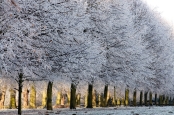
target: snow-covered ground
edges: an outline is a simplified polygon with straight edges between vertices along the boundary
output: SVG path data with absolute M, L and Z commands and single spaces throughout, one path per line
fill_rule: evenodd
M 43 109 L 29 110 L 23 110 L 23 115 L 58 115 L 56 114 L 65 115 L 98 115 L 174 115 L 174 107 L 172 106 L 166 106 L 164 107 L 119 107 L 101 108 L 95 108 L 91 109 L 83 108 L 78 108 L 75 110 L 70 110 L 69 108 L 65 108 L 55 109 L 52 111 L 48 111 Z M 1 110 L 0 113 L 0 115 L 17 115 L 17 110 Z

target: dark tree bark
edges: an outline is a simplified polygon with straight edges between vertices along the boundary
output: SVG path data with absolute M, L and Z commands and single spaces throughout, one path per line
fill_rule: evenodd
M 157 94 L 155 94 L 155 105 L 157 105 Z
M 165 105 L 168 106 L 169 104 L 169 97 L 167 95 Z
M 47 110 L 53 110 L 52 105 L 52 90 L 53 82 L 49 81 L 48 83 L 47 92 Z
M 172 102 L 172 106 L 174 106 L 174 99 L 173 97 L 171 104 Z
M 108 85 L 105 85 L 104 92 L 104 107 L 108 106 L 107 105 L 108 99 L 107 101 L 108 91 Z
M 170 96 L 169 101 L 169 106 L 171 106 L 172 98 Z
M 70 102 L 70 109 L 76 109 L 76 88 L 74 84 L 72 82 L 71 84 L 71 89 Z
M 163 96 L 159 95 L 159 106 L 162 106 L 162 97 Z
M 162 105 L 165 105 L 165 95 L 162 95 Z
M 129 89 L 125 89 L 125 106 L 128 106 L 129 102 Z
M 114 94 L 113 101 L 113 105 L 116 106 L 116 87 L 114 85 Z
M 145 92 L 144 97 L 144 102 L 145 106 L 148 106 L 147 100 L 147 96 L 148 92 Z
M 143 96 L 143 92 L 141 90 L 140 95 L 140 106 L 142 106 Z
M 149 95 L 149 105 L 152 106 L 152 92 L 150 92 Z
M 133 94 L 133 106 L 134 106 L 138 105 L 136 103 L 136 89 Z
M 21 73 L 20 72 L 19 76 L 18 89 L 19 87 L 18 92 L 18 115 L 21 115 L 21 105 L 22 105 L 21 101 L 22 87 L 23 80 L 22 77 L 23 79 L 23 74 Z
M 87 104 L 87 108 L 93 108 L 92 101 L 93 97 L 92 99 L 92 94 L 93 86 L 94 85 L 90 84 L 88 86 L 88 97 Z

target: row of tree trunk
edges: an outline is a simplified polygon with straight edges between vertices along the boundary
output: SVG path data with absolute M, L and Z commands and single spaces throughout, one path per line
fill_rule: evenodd
M 30 109 L 36 108 L 36 91 L 35 86 L 32 85 L 30 91 L 30 95 L 29 94 L 29 90 L 27 89 L 26 89 L 22 92 L 23 98 L 23 107 L 21 108 L 32 108 Z M 13 109 L 17 108 L 16 99 L 16 90 L 12 89 L 10 89 L 10 98 L 9 109 Z M 1 102 L 3 99 L 3 105 L 2 103 L 1 108 L 5 108 L 4 107 L 5 93 L 4 91 L 4 94 L 1 96 L 4 98 L 1 98 Z M 21 107 L 19 103 L 22 103 L 21 100 L 18 100 L 18 108 Z M 21 98 L 21 95 L 18 96 Z M 30 96 L 30 100 L 29 101 L 29 96 Z M 21 89 L 20 90 L 21 92 Z
M 120 99 L 116 99 L 116 89 L 114 86 L 114 97 L 109 97 L 108 89 L 108 85 L 105 85 L 104 90 L 104 95 L 98 95 L 98 97 L 96 97 L 97 95 L 93 93 L 93 85 L 89 84 L 88 87 L 88 91 L 86 100 L 86 104 L 85 104 L 87 108 L 93 108 L 93 106 L 98 106 L 103 107 L 120 105 L 131 106 L 137 106 L 137 93 L 136 89 L 133 93 L 133 98 L 132 102 L 129 98 L 129 89 L 125 89 L 125 98 Z M 159 98 L 157 98 L 157 94 L 155 94 L 155 100 L 152 101 L 152 92 L 145 92 L 144 95 L 144 104 L 143 101 L 143 91 L 140 92 L 140 97 L 139 101 L 138 106 L 143 106 L 143 105 L 147 106 L 158 105 L 160 106 L 165 105 L 170 105 L 174 104 L 174 98 L 172 101 L 171 97 L 169 101 L 169 97 L 164 98 L 166 97 L 163 95 L 159 95 Z M 80 94 L 76 95 L 76 87 L 72 82 L 71 86 L 70 95 L 68 93 L 68 102 L 67 102 L 71 110 L 76 108 L 76 106 L 80 106 Z M 49 82 L 48 85 L 47 92 L 47 96 L 45 96 L 44 100 L 46 100 L 45 104 L 47 108 L 47 110 L 52 110 L 52 88 L 53 82 Z M 56 104 L 59 105 L 64 105 L 64 102 L 61 101 L 65 99 L 60 96 L 62 96 L 61 92 L 59 92 L 57 97 Z M 149 95 L 149 101 L 148 98 L 148 93 Z
M 30 95 L 29 94 L 29 90 L 27 89 L 22 92 L 23 98 L 23 108 L 36 108 L 36 90 L 34 86 L 31 86 L 31 88 Z M 5 98 L 6 90 L 3 90 L 0 94 L 0 109 L 8 108 L 11 109 L 15 109 L 17 108 L 16 99 L 16 91 L 17 90 L 13 89 L 8 90 L 10 91 L 10 102 L 8 107 L 5 107 L 4 101 L 5 103 Z M 21 107 L 19 103 L 21 103 L 20 99 L 18 102 L 18 108 Z M 21 95 L 18 96 L 21 98 Z M 30 100 L 28 99 L 29 97 L 30 96 Z M 20 90 L 21 92 L 21 89 Z
M 88 93 L 86 102 L 87 108 L 93 108 L 94 105 L 102 107 L 113 106 L 119 105 L 130 106 L 144 106 L 142 105 L 148 106 L 157 105 L 161 106 L 168 105 L 174 105 L 174 99 L 170 98 L 167 96 L 163 95 L 159 95 L 159 99 L 157 96 L 157 94 L 156 93 L 154 99 L 152 93 L 153 92 L 144 92 L 144 94 L 143 96 L 143 91 L 140 92 L 139 101 L 138 103 L 137 100 L 137 93 L 136 89 L 133 93 L 133 98 L 131 101 L 129 98 L 129 89 L 125 89 L 125 98 L 117 99 L 116 96 L 116 89 L 114 86 L 114 95 L 113 97 L 109 97 L 108 92 L 108 85 L 105 85 L 104 91 L 104 95 L 93 95 L 93 87 L 90 83 L 88 86 Z M 94 100 L 93 98 L 95 98 L 95 102 Z M 96 104 L 93 103 L 97 102 L 96 103 Z M 144 100 L 143 99 L 144 96 Z
M 138 106 L 144 106 L 142 105 L 148 106 L 157 105 L 161 106 L 166 105 L 174 105 L 174 97 L 173 100 L 170 96 L 170 100 L 168 96 L 163 95 L 159 95 L 159 99 L 157 96 L 157 95 L 156 93 L 154 99 L 152 96 L 152 92 L 148 92 L 150 93 L 146 92 L 144 94 L 144 104 L 143 101 L 143 91 L 140 92 L 140 99 L 139 103 L 137 103 L 137 91 L 135 90 L 133 93 L 133 100 L 131 104 L 131 101 L 129 99 L 129 92 L 127 88 L 125 91 L 125 106 L 129 105 L 136 106 L 138 105 L 137 104 L 139 105 Z M 149 95 L 149 101 L 148 98 L 148 93 Z M 155 100 L 152 100 L 153 99 Z
M 168 97 L 160 94 L 158 99 L 157 95 L 156 93 L 153 101 L 152 98 L 152 92 L 144 92 L 144 94 L 143 96 L 143 91 L 140 92 L 139 101 L 137 104 L 137 93 L 136 89 L 133 93 L 133 97 L 132 102 L 129 98 L 129 89 L 125 89 L 125 98 L 119 99 L 116 98 L 116 89 L 114 86 L 114 93 L 113 97 L 109 97 L 108 89 L 108 85 L 105 85 L 104 89 L 104 93 L 103 95 L 95 94 L 94 93 L 93 85 L 89 84 L 85 103 L 85 107 L 89 108 L 93 108 L 94 106 L 103 107 L 120 105 L 129 106 L 144 106 L 142 105 L 148 106 L 157 105 L 161 106 L 166 105 L 174 105 L 174 99 Z M 30 96 L 29 94 L 29 90 L 27 89 L 26 88 L 22 93 L 22 89 L 19 88 L 23 95 L 23 108 L 36 108 L 36 89 L 34 85 L 32 85 L 30 89 Z M 70 109 L 76 109 L 76 106 L 80 106 L 80 101 L 81 97 L 80 94 L 77 94 L 76 96 L 76 86 L 73 84 L 71 84 L 71 87 L 70 94 L 67 94 L 67 102 Z M 47 108 L 47 110 L 51 110 L 53 109 L 52 102 L 52 90 L 53 82 L 49 81 L 48 83 L 47 92 L 43 94 L 42 100 L 42 104 L 43 108 Z M 16 105 L 16 97 L 15 99 L 16 91 L 13 89 L 11 89 L 10 92 L 10 102 L 9 107 L 10 109 L 14 109 L 17 108 Z M 56 105 L 64 105 L 64 97 L 61 92 L 58 92 L 56 103 Z M 4 104 L 5 96 L 5 92 L 4 90 L 0 96 L 0 108 L 3 108 Z M 21 101 L 19 99 L 18 102 L 18 108 L 21 110 L 22 107 L 20 105 Z M 30 101 L 28 98 L 28 94 L 30 97 Z M 21 95 L 18 96 L 21 98 Z M 144 97 L 144 101 L 143 102 L 143 97 Z M 19 113 L 21 113 L 20 110 Z M 149 96 L 149 100 L 148 98 Z

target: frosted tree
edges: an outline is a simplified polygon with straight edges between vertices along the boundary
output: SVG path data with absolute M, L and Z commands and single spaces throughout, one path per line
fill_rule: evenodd
M 22 8 L 21 2 L 18 3 L 12 0 L 13 1 L 4 1 L 3 5 L 4 7 L 4 15 L 3 13 L 4 18 L 1 18 L 1 27 L 3 31 L 1 33 L 1 39 L 0 43 L 1 47 L 1 64 L 2 62 L 1 69 L 1 75 L 3 76 L 10 77 L 16 80 L 19 88 L 17 89 L 19 93 L 18 104 L 18 114 L 21 114 L 21 100 L 22 84 L 24 80 L 33 80 L 37 78 L 38 78 L 42 79 L 40 75 L 38 74 L 42 69 L 43 71 L 43 66 L 42 62 L 44 62 L 44 59 L 42 58 L 43 50 L 42 50 L 38 47 L 32 47 L 33 37 L 37 35 L 36 28 L 31 28 L 35 25 L 31 22 L 34 21 L 25 13 L 25 6 L 23 6 L 24 8 Z M 38 71 L 36 73 L 36 70 L 40 70 Z
M 16 79 L 19 83 L 25 80 L 40 80 L 45 79 L 49 81 L 48 84 L 47 94 L 49 95 L 49 99 L 47 99 L 47 109 L 52 109 L 52 89 L 53 81 L 69 82 L 71 85 L 71 101 L 70 108 L 75 109 L 75 102 L 76 88 L 79 83 L 88 83 L 88 101 L 88 107 L 92 108 L 92 92 L 94 84 L 99 84 L 101 79 L 105 85 L 105 107 L 107 102 L 106 98 L 107 96 L 108 85 L 111 85 L 122 88 L 135 88 L 139 90 L 148 90 L 151 88 L 154 90 L 158 89 L 159 91 L 172 90 L 173 72 L 172 73 L 173 65 L 173 54 L 173 46 L 172 33 L 166 24 L 161 21 L 157 14 L 153 12 L 140 0 L 84 0 L 62 0 L 58 1 L 54 0 L 29 0 L 25 1 L 21 0 L 10 0 L 2 2 L 0 13 L 1 16 L 0 21 L 0 68 L 1 76 L 10 77 Z M 165 84 L 170 82 L 170 86 Z
M 37 1 L 35 6 L 34 13 L 31 13 L 34 21 L 41 29 L 40 33 L 33 37 L 35 41 L 31 43 L 34 44 L 32 47 L 38 47 L 43 50 L 45 55 L 44 60 L 41 64 L 46 66 L 48 71 L 44 72 L 44 76 L 48 75 L 51 77 L 47 79 L 51 80 L 49 81 L 64 79 L 72 83 L 72 89 L 76 87 L 79 82 L 85 79 L 90 82 L 89 78 L 93 79 L 97 71 L 94 70 L 101 68 L 97 64 L 101 62 L 99 53 L 100 49 L 98 44 L 91 40 L 89 34 L 84 35 L 86 27 L 90 27 L 90 25 L 85 25 L 86 19 L 87 16 L 84 15 L 86 10 L 84 6 L 85 6 L 83 1 L 63 1 L 59 3 L 58 1 L 43 1 L 41 2 Z M 26 11 L 31 10 L 30 12 L 32 12 L 31 8 L 27 8 Z M 32 8 L 32 5 L 28 6 Z M 35 9 L 39 7 L 41 9 Z M 93 72 L 93 75 L 90 74 Z M 74 100 L 76 99 L 71 99 Z
M 147 75 L 144 75 L 145 79 L 149 82 L 145 83 L 147 84 L 147 89 L 149 89 L 149 87 L 153 87 L 161 90 L 161 87 L 162 89 L 164 83 L 162 82 L 166 81 L 166 78 L 164 74 L 163 75 L 161 74 L 165 71 L 164 67 L 163 69 L 161 68 L 164 64 L 164 60 L 162 61 L 161 59 L 165 56 L 162 54 L 164 48 L 167 48 L 166 44 L 170 43 L 169 41 L 171 33 L 171 31 L 170 30 L 166 28 L 166 26 L 162 21 L 160 17 L 155 13 L 150 11 L 142 2 L 133 0 L 132 3 L 132 12 L 135 16 L 134 17 L 135 22 L 134 20 L 135 29 L 138 29 L 142 31 L 139 31 L 142 39 L 143 39 L 143 45 L 144 45 L 146 49 L 144 50 L 147 52 L 149 61 L 146 66 L 146 71 L 147 71 L 151 72 L 150 77 L 147 73 Z M 160 43 L 163 41 L 163 44 Z M 165 32 L 165 33 L 162 32 L 166 31 Z

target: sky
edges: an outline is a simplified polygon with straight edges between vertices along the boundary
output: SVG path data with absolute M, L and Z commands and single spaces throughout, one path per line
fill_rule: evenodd
M 174 25 L 174 0 L 142 0 L 144 1 L 153 9 L 156 11 L 157 11 L 161 14 L 162 18 L 164 18 L 170 25 L 171 23 L 173 27 Z

